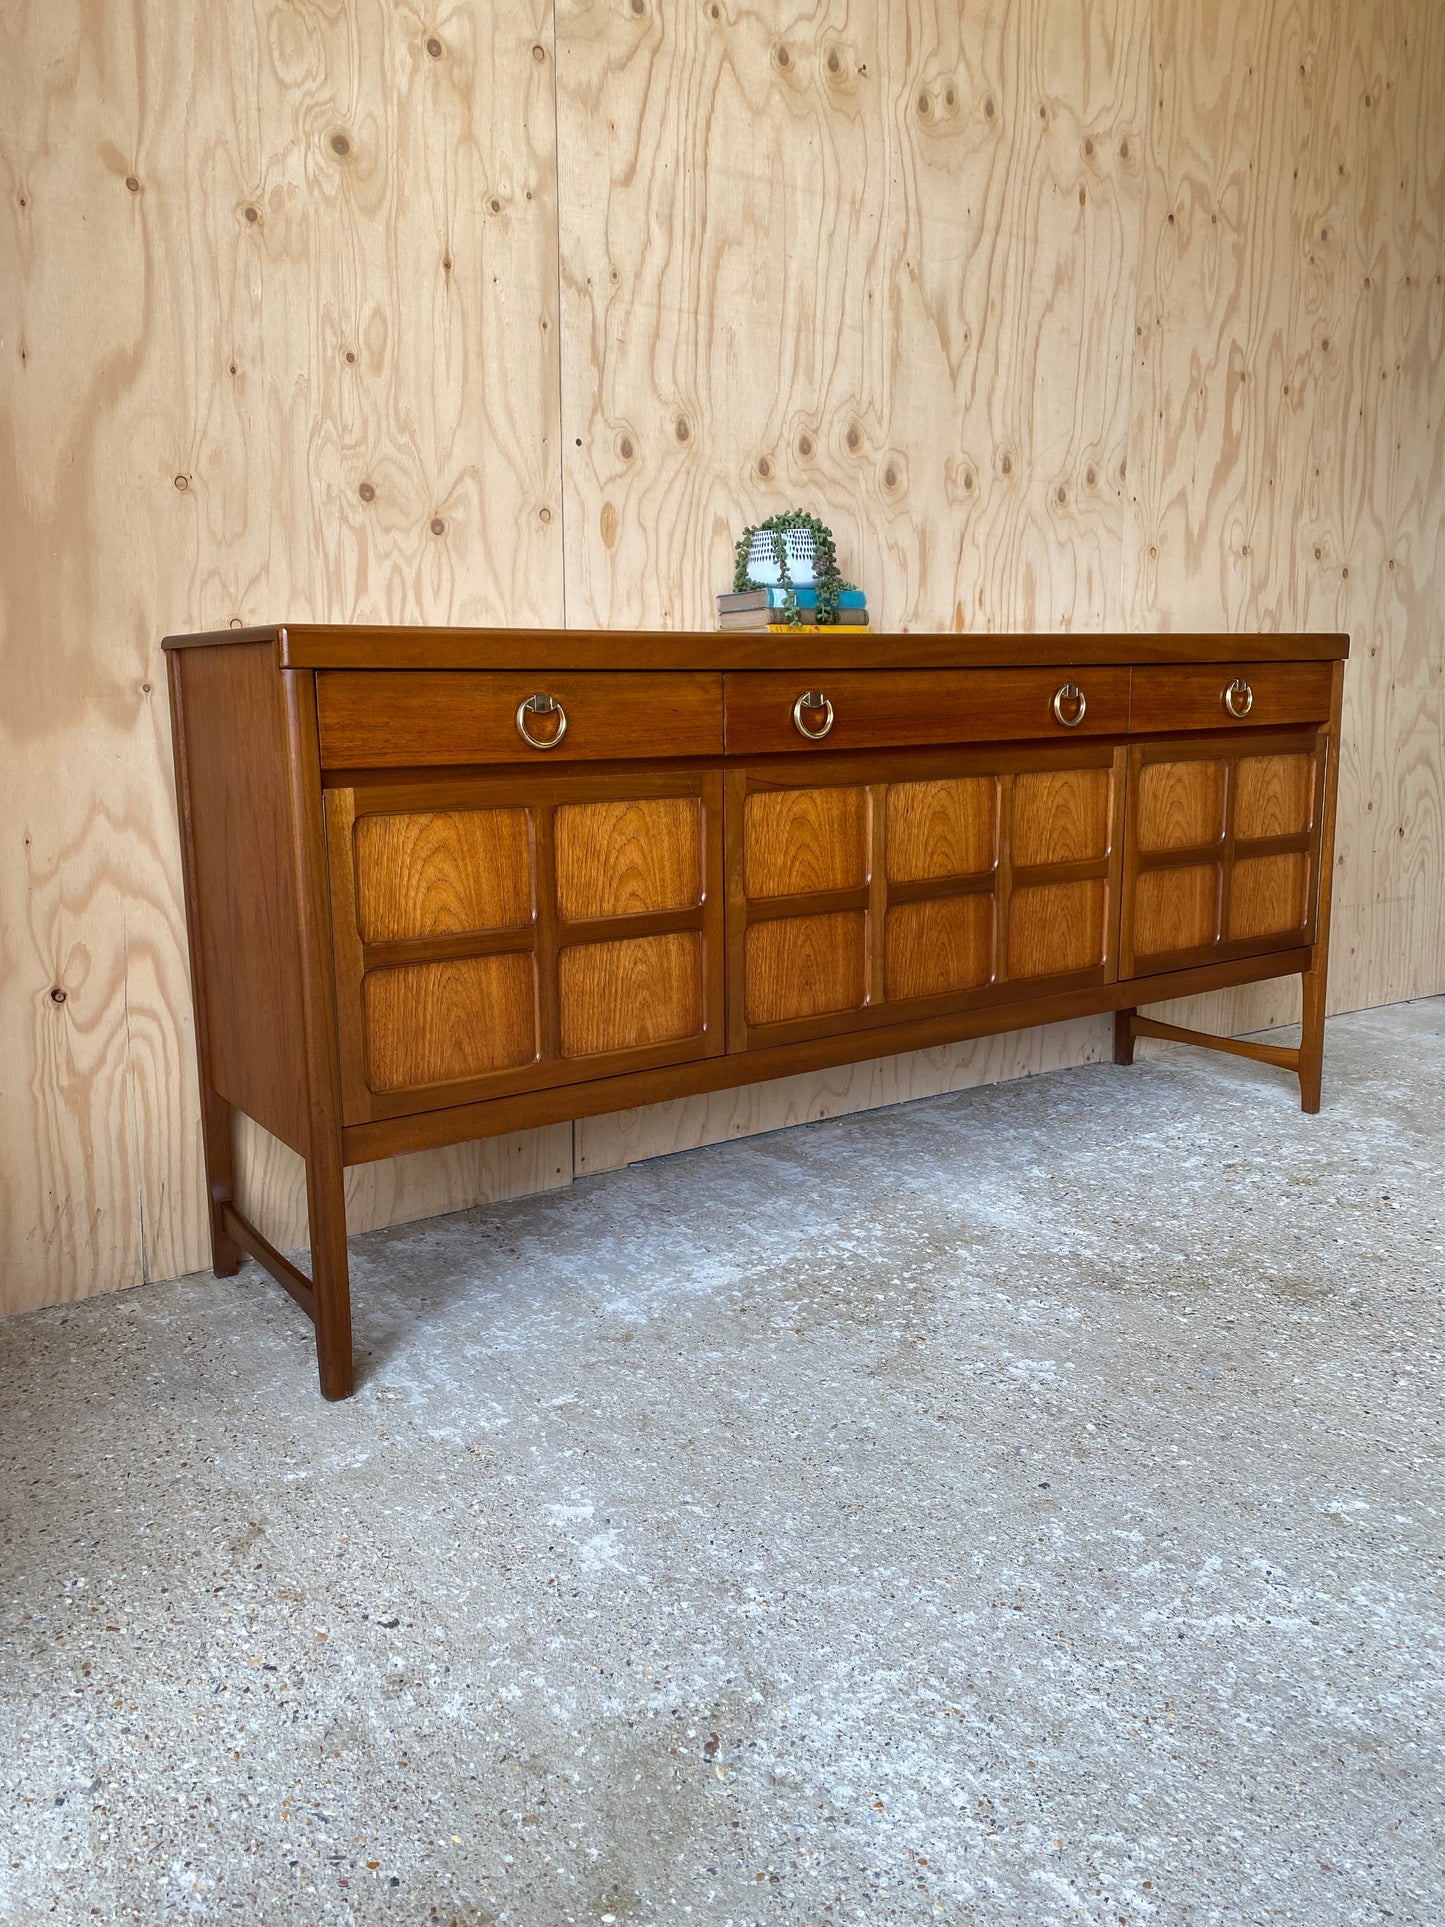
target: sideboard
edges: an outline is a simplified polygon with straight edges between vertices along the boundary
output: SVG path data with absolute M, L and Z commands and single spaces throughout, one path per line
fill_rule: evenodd
M 1138 1035 L 1173 1038 L 1259 1058 L 1297 1074 L 1305 1110 L 1319 1109 L 1344 635 L 994 636 L 454 630 L 291 624 L 166 639 L 214 1269 L 230 1276 L 249 1253 L 289 1290 L 314 1322 L 322 1394 L 342 1399 L 354 1388 L 343 1167 L 372 1159 L 1078 1015 L 1115 1012 L 1115 1059 L 1128 1064 Z M 242 1110 L 306 1160 L 311 1277 L 282 1255 L 235 1207 L 231 1111 Z M 1298 972 L 1304 1017 L 1298 1050 L 1186 1031 L 1137 1014 L 1160 1001 Z

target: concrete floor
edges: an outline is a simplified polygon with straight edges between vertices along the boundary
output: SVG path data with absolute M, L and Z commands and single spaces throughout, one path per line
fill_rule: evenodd
M 1323 1116 L 1303 1118 L 1289 1079 L 1255 1065 L 1178 1050 L 733 1144 L 583 1182 L 572 1190 L 354 1241 L 361 1393 L 345 1407 L 320 1403 L 304 1319 L 251 1265 L 228 1283 L 203 1276 L 0 1324 L 0 1920 L 477 1923 L 1300 1923 L 1445 1921 L 1441 1805 L 1442 1207 L 1445 999 L 1334 1022 Z

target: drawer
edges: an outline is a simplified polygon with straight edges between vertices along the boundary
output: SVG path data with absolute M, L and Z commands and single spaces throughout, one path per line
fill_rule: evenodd
M 1133 672 L 1131 728 L 1134 733 L 1171 732 L 1301 724 L 1328 721 L 1331 706 L 1332 666 L 1329 662 L 1285 663 L 1251 663 L 1137 667 Z M 1238 684 L 1233 699 L 1242 716 L 1226 707 L 1226 695 Z
M 738 672 L 725 676 L 727 752 L 731 755 L 760 755 L 822 747 L 835 750 L 1120 735 L 1128 728 L 1130 672 L 1127 668 L 1054 669 L 1050 668 L 913 671 Z M 804 694 L 825 699 L 827 707 L 798 709 Z M 1072 687 L 1083 694 L 1082 710 L 1066 691 Z
M 318 672 L 317 689 L 321 762 L 328 769 L 564 762 L 662 757 L 717 756 L 723 745 L 722 678 L 708 673 L 381 671 Z M 532 697 L 550 698 L 561 709 L 518 712 Z M 522 724 L 538 739 L 538 747 L 523 738 Z

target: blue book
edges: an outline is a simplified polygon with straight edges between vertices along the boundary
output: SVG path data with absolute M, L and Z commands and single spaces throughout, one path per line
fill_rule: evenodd
M 763 608 L 786 608 L 788 591 L 783 585 L 773 585 L 748 591 L 719 594 L 717 602 L 720 613 Z M 862 590 L 842 590 L 839 595 L 839 610 L 858 610 L 866 607 L 866 598 Z M 818 597 L 816 586 L 798 586 L 793 591 L 798 609 L 816 609 Z

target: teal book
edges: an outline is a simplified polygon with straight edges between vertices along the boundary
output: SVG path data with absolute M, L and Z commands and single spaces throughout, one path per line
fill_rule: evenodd
M 768 608 L 781 609 L 787 606 L 788 590 L 781 584 L 751 590 L 718 594 L 717 601 L 719 613 Z M 867 605 L 863 590 L 841 590 L 839 597 L 839 611 L 862 609 Z M 793 589 L 798 609 L 812 609 L 817 607 L 818 592 L 815 586 L 801 586 Z

